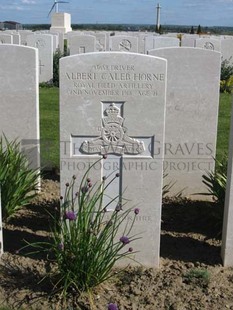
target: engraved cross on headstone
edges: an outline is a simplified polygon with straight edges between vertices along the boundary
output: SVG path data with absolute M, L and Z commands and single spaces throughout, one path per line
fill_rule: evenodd
M 72 155 L 95 155 L 93 154 L 101 155 L 107 155 L 107 165 L 102 164 L 102 176 L 113 174 L 120 173 L 120 177 L 110 184 L 104 199 L 104 205 L 108 204 L 113 198 L 119 196 L 118 200 L 121 200 L 122 191 L 123 163 L 124 157 L 130 158 L 131 157 L 135 157 L 148 156 L 149 148 L 151 147 L 152 137 L 130 137 L 127 132 L 129 130 L 124 126 L 123 109 L 124 102 L 115 103 L 113 102 L 102 102 L 102 122 L 99 136 L 92 137 L 88 136 L 78 136 L 72 135 Z M 109 209 L 113 208 L 111 204 Z
M 42 67 L 46 66 L 42 64 L 41 60 L 39 60 L 40 74 L 42 73 Z

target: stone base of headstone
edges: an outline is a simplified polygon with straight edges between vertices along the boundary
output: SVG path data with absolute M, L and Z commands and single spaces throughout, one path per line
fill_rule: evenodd
M 72 31 L 71 24 L 71 15 L 67 13 L 54 13 L 52 16 L 50 31 L 53 32 L 66 33 Z

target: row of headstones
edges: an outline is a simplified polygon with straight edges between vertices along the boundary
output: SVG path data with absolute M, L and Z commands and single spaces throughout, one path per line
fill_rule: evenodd
M 212 50 L 221 52 L 223 60 L 225 59 L 229 60 L 233 55 L 233 41 L 231 37 L 207 38 L 196 38 L 185 36 L 180 42 L 180 39 L 174 37 L 156 36 L 138 33 L 133 36 L 126 35 L 107 36 L 103 33 L 92 35 L 78 35 L 74 32 L 67 34 L 67 40 L 69 49 L 71 55 L 99 51 L 118 51 L 139 53 L 143 54 L 147 54 L 153 49 L 169 47 L 194 47 Z
M 231 36 L 218 36 L 201 37 L 197 35 L 181 35 L 181 40 L 176 37 L 166 36 L 150 35 L 147 33 L 115 33 L 118 35 L 112 36 L 110 32 L 101 32 L 85 34 L 79 31 L 73 31 L 67 33 L 65 37 L 64 34 L 53 33 L 54 38 L 53 39 L 54 50 L 59 46 L 60 50 L 62 50 L 64 45 L 64 38 L 68 38 L 68 45 L 71 54 L 77 54 L 89 52 L 108 51 L 121 51 L 142 53 L 147 54 L 149 50 L 157 48 L 172 47 L 180 46 L 187 47 L 196 47 L 214 50 L 217 51 L 221 51 L 223 55 L 223 59 L 228 59 L 229 54 L 232 56 L 233 45 Z M 22 31 L 13 33 L 5 34 L 6 31 L 0 34 L 0 42 L 8 44 L 12 43 L 17 44 L 28 45 L 27 38 L 30 35 L 39 33 L 34 33 L 30 31 Z
M 150 54 L 150 51 L 154 49 L 168 47 L 179 47 L 180 43 L 179 39 L 171 37 L 153 36 L 138 33 L 137 37 L 132 35 L 130 36 L 123 35 L 113 36 L 107 36 L 106 33 L 97 33 L 95 35 L 77 35 L 78 32 L 73 32 L 67 33 L 67 41 L 68 49 L 71 55 L 99 51 L 107 51 L 105 50 L 141 53 Z M 30 31 L 23 31 L 13 34 L 0 34 L 0 42 L 7 44 L 11 44 L 13 41 L 13 36 L 19 35 L 23 38 L 20 44 L 38 48 L 39 52 L 39 82 L 50 82 L 53 78 L 53 57 L 54 53 L 58 48 L 62 53 L 64 50 L 64 34 L 44 34 L 34 33 Z M 233 40 L 228 38 L 220 39 L 205 38 L 191 39 L 186 36 L 184 39 L 187 44 L 192 40 L 196 43 L 191 47 L 196 47 L 218 51 L 221 50 L 222 56 L 222 61 L 224 58 L 233 62 Z
M 222 52 L 223 59 L 229 59 L 233 54 L 233 42 L 231 37 L 227 38 L 223 37 L 215 38 L 212 37 L 208 38 L 195 38 L 186 36 L 180 40 L 180 39 L 174 37 L 158 36 L 139 33 L 134 35 L 120 34 L 113 36 L 106 35 L 105 33 L 100 33 L 93 35 L 78 35 L 78 32 L 67 33 L 67 38 L 69 50 L 71 55 L 90 52 L 107 51 L 117 51 L 132 52 L 144 54 L 148 54 L 149 51 L 153 49 L 169 47 L 176 47 L 180 46 L 185 47 L 195 47 L 213 50 Z
M 151 56 L 129 53 L 119 53 L 113 52 L 84 54 L 63 58 L 60 63 L 60 152 L 61 193 L 64 189 L 64 185 L 75 174 L 82 175 L 89 165 L 106 153 L 109 157 L 102 161 L 94 170 L 93 181 L 100 180 L 103 175 L 120 171 L 120 176 L 108 188 L 107 196 L 114 197 L 126 188 L 125 198 L 137 203 L 141 208 L 133 233 L 142 233 L 142 239 L 135 241 L 135 247 L 140 251 L 135 258 L 144 265 L 157 267 L 159 263 L 160 231 L 163 178 L 164 170 L 167 175 L 166 183 L 177 181 L 170 193 L 171 195 L 183 189 L 183 196 L 192 197 L 192 194 L 203 192 L 202 175 L 206 172 L 213 170 L 216 145 L 219 97 L 220 53 L 203 49 L 177 48 L 167 48 L 151 51 Z M 13 45 L 1 45 L 0 50 L 1 103 L 0 130 L 10 140 L 20 138 L 24 150 L 28 155 L 33 167 L 40 167 L 38 80 L 38 49 Z M 232 225 L 225 225 L 226 244 L 223 254 L 224 264 L 233 265 L 231 250 L 233 246 L 232 238 L 227 236 Z M 231 224 L 233 219 L 231 214 L 233 206 L 230 202 L 226 220 Z M 109 207 L 114 209 L 114 205 Z
M 38 65 L 39 71 L 39 82 L 50 82 L 53 78 L 53 56 L 55 52 L 59 49 L 61 52 L 64 48 L 64 38 L 62 34 L 40 34 L 34 33 L 30 31 L 23 31 L 18 33 L 12 34 L 0 34 L 0 42 L 3 44 L 14 44 L 13 41 L 14 36 L 19 36 L 19 41 L 18 45 L 22 45 L 34 47 L 38 48 L 39 54 L 39 61 Z

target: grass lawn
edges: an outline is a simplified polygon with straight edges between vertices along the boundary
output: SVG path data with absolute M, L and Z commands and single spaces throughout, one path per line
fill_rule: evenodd
M 57 168 L 60 166 L 59 163 L 59 89 L 54 87 L 55 88 L 40 88 L 40 124 L 41 146 L 41 166 L 46 169 Z
M 232 97 L 231 95 L 226 93 L 221 93 L 220 96 L 219 115 L 218 122 L 218 126 L 217 147 L 217 159 L 221 159 L 221 158 L 225 152 L 226 155 L 228 152 L 229 135 L 230 129 L 230 123 L 231 109 Z
M 59 88 L 40 88 L 40 121 L 41 143 L 41 157 L 42 167 L 49 168 L 59 168 Z M 217 158 L 221 159 L 222 155 L 228 151 L 228 143 L 230 127 L 231 103 L 231 95 L 227 94 L 220 94 L 219 117 L 218 131 L 217 144 Z

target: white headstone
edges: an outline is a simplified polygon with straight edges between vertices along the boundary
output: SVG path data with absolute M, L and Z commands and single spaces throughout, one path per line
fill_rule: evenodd
M 101 159 L 101 165 L 94 168 L 93 182 L 100 181 L 102 176 L 112 173 L 120 172 L 120 177 L 113 182 L 108 190 L 107 194 L 113 197 L 125 190 L 123 197 L 133 201 L 127 205 L 131 206 L 136 203 L 140 209 L 140 214 L 131 234 L 142 233 L 142 239 L 135 241 L 133 247 L 141 252 L 136 254 L 135 259 L 146 266 L 158 267 L 159 261 L 162 184 L 163 171 L 162 167 L 163 159 L 162 146 L 159 156 L 156 140 L 164 141 L 166 71 L 166 61 L 162 59 L 133 53 L 107 52 L 78 55 L 62 58 L 60 62 L 60 102 L 61 178 L 62 194 L 64 189 L 64 184 L 70 180 L 74 174 L 80 179 L 89 165 L 105 154 L 109 155 L 107 159 Z M 114 209 L 118 201 L 108 207 Z
M 154 48 L 154 36 L 152 35 L 147 35 L 149 36 L 145 36 L 144 41 L 145 42 L 144 47 L 144 53 L 147 54 L 149 50 L 155 49 Z
M 12 34 L 13 40 L 13 44 L 15 44 L 20 45 L 21 43 L 20 35 L 18 33 L 14 33 Z
M 33 33 L 32 31 L 28 30 L 19 30 L 19 32 L 18 32 L 20 35 L 20 44 L 26 46 L 27 46 L 27 37 L 28 35 L 32 35 Z
M 165 179 L 165 183 L 176 182 L 169 192 L 170 196 L 182 191 L 184 196 L 188 196 L 193 199 L 203 198 L 207 199 L 209 196 L 192 196 L 192 194 L 208 192 L 205 186 L 202 182 L 202 175 L 214 169 L 214 160 L 216 152 L 216 147 L 218 116 L 220 74 L 221 53 L 203 49 L 179 47 L 181 48 L 169 48 L 150 51 L 151 55 L 167 59 L 168 63 L 167 92 L 166 118 L 165 135 L 165 153 L 164 172 L 169 175 Z M 157 144 L 162 145 L 158 139 Z
M 52 34 L 53 40 L 53 53 L 54 53 L 58 50 L 59 46 L 59 39 L 58 34 L 51 33 L 49 34 Z
M 97 33 L 94 35 L 96 38 L 96 46 L 95 50 L 99 52 L 102 51 L 106 51 L 106 34 L 104 33 Z
M 226 60 L 229 61 L 230 64 L 233 65 L 233 39 L 231 38 L 225 38 L 227 39 L 222 39 L 221 42 L 221 46 L 222 60 Z
M 128 36 L 118 35 L 119 36 L 114 36 L 110 37 L 110 50 L 112 51 L 131 52 L 137 53 L 138 51 L 138 38 L 132 36 Z
M 70 55 L 87 53 L 96 51 L 96 40 L 95 36 L 89 35 L 73 35 L 69 37 L 69 45 Z
M 229 148 L 228 166 L 227 171 L 227 183 L 225 196 L 224 215 L 223 221 L 222 242 L 222 246 L 221 251 L 223 263 L 223 265 L 227 267 L 231 266 L 232 268 L 233 264 L 233 106 L 232 104 L 231 121 L 230 133 Z
M 63 53 L 64 51 L 64 34 L 62 33 L 56 33 L 50 32 L 50 34 L 55 35 L 56 35 L 57 39 L 56 37 L 55 42 L 53 40 L 53 45 L 55 44 L 56 47 L 55 52 L 58 48 L 60 52 Z
M 179 47 L 180 43 L 180 40 L 178 38 L 170 37 L 153 37 L 153 46 L 154 50 L 156 48 L 173 47 Z
M 138 33 L 138 52 L 142 54 L 145 54 L 145 38 L 149 35 L 146 33 Z
M 53 35 L 47 34 L 34 34 L 36 35 L 31 35 L 27 36 L 27 45 L 29 46 L 38 48 L 39 52 L 39 82 L 48 82 L 52 80 L 53 78 Z
M 20 45 L 21 44 L 19 32 L 18 34 L 17 32 L 12 30 L 13 31 L 8 30 L 3 32 L 5 33 L 3 34 L 8 34 L 12 35 L 12 44 L 16 44 Z
M 182 37 L 181 44 L 182 47 L 195 47 L 195 39 L 191 37 L 190 38 L 188 37 Z
M 220 52 L 221 50 L 221 43 L 220 39 L 204 38 L 198 38 L 200 39 L 195 39 L 195 47 L 200 48 L 206 49 L 209 50 L 216 51 Z
M 22 148 L 27 155 L 33 168 L 38 168 L 40 165 L 39 129 L 39 112 L 38 67 L 38 51 L 34 48 L 26 47 L 15 45 L 0 45 L 0 91 L 1 95 L 0 106 L 1 110 L 0 119 L 0 135 L 5 134 L 8 140 L 11 141 L 17 139 L 21 144 Z
M 11 34 L 4 34 L 0 33 L 0 44 L 13 44 L 13 38 Z

